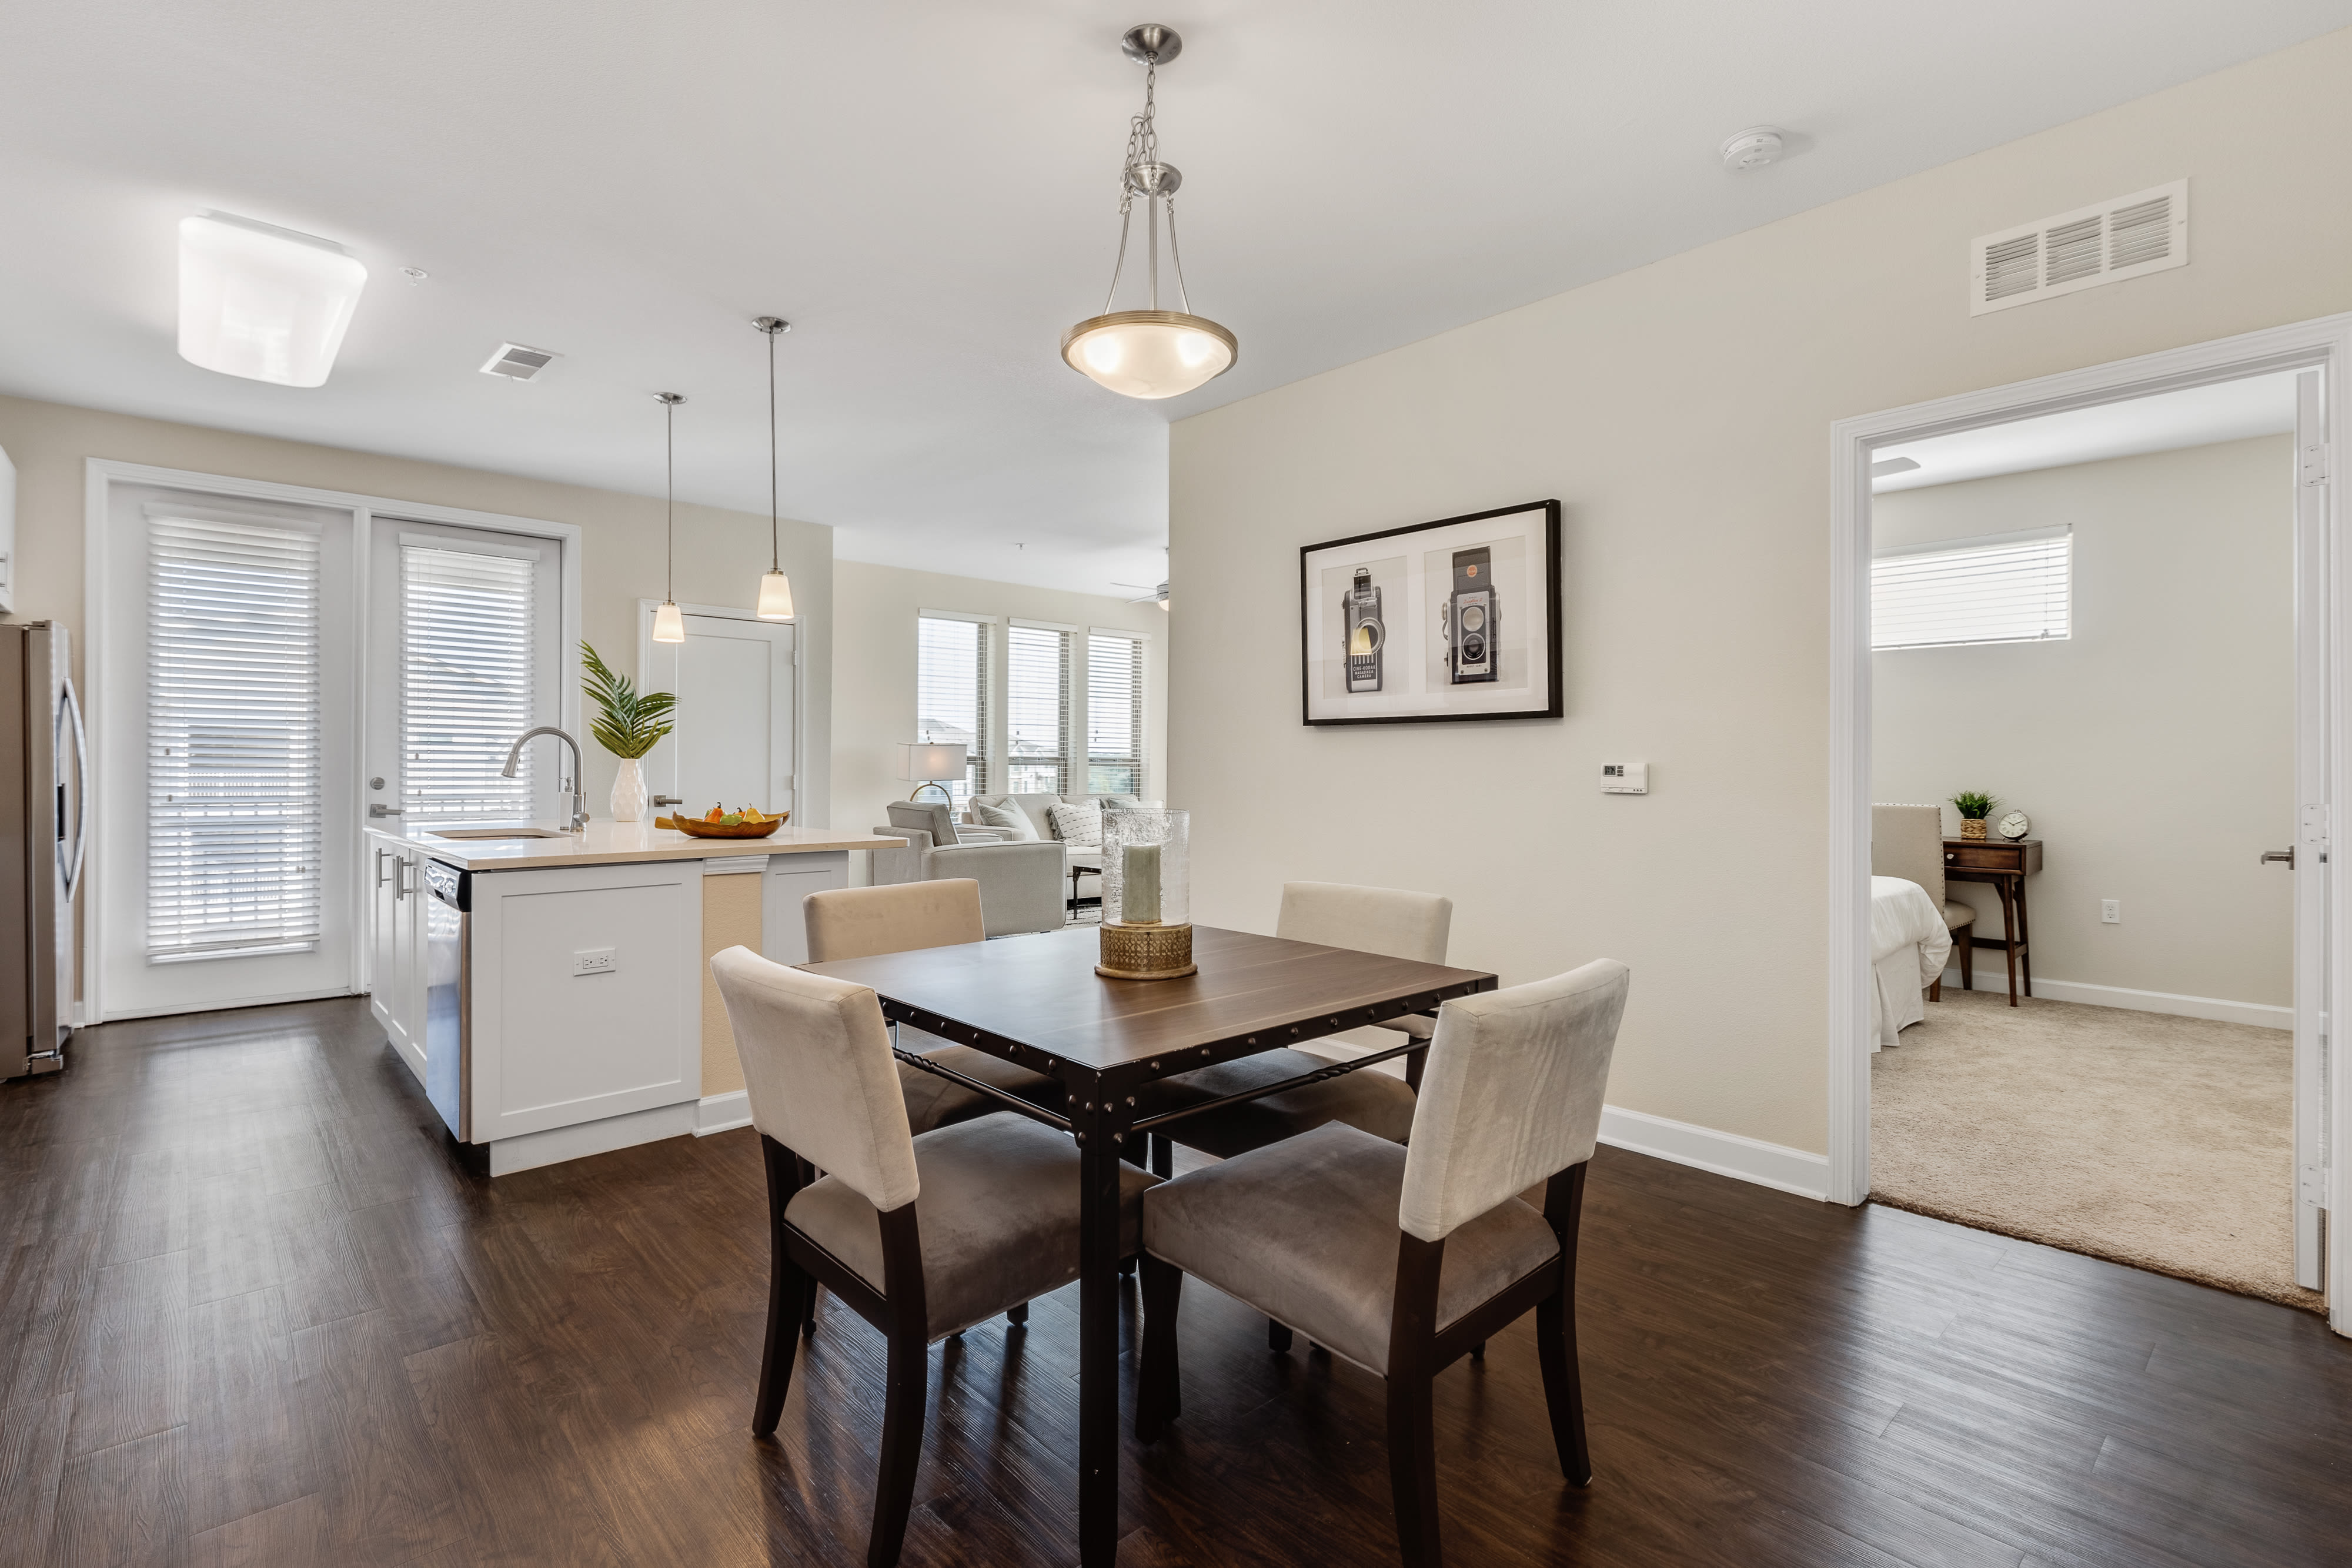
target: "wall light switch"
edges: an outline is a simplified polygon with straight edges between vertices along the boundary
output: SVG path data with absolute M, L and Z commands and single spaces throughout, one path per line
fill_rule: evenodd
M 1615 794 L 1645 795 L 1648 791 L 1648 765 L 1645 761 L 1644 762 L 1606 763 L 1602 766 L 1603 792 Z
M 572 956 L 572 973 L 574 977 L 612 974 L 617 972 L 616 953 L 614 947 L 603 947 L 594 949 L 576 950 Z
M 2119 924 L 2121 919 L 2120 913 L 2120 901 L 2114 899 L 2101 900 L 2100 910 L 2100 916 L 2102 923 Z

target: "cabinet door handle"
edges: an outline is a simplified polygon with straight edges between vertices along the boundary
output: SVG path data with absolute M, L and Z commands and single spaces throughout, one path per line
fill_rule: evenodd
M 2291 848 L 2283 852 L 2264 852 L 2261 853 L 2258 863 L 2264 864 L 2274 862 L 2284 863 L 2293 870 L 2295 864 L 2295 851 Z
M 404 899 L 411 890 L 405 875 L 410 866 L 404 856 L 398 856 L 394 861 L 394 883 L 395 894 L 395 902 Z
M 373 885 L 378 889 L 384 884 L 383 866 L 385 852 L 381 847 L 373 849 L 374 869 Z

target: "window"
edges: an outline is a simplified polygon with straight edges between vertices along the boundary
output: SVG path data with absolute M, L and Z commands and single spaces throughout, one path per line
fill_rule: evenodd
M 1077 793 L 1070 788 L 1069 707 L 1071 632 L 1019 623 L 1007 628 L 1007 773 L 1010 793 Z
M 952 798 L 960 804 L 975 793 L 989 792 L 986 755 L 987 709 L 988 622 L 922 615 L 918 622 L 919 641 L 917 739 L 926 742 L 964 743 L 971 761 L 964 779 L 945 781 Z
M 1872 566 L 1872 645 L 1874 650 L 2065 639 L 2070 636 L 2071 538 L 2069 529 L 2057 528 L 1874 551 Z
M 1144 643 L 1139 638 L 1096 632 L 1088 637 L 1087 721 L 1088 794 L 1143 793 L 1144 680 L 1143 666 Z
M 533 816 L 531 767 L 536 747 L 527 747 L 516 779 L 499 777 L 511 742 L 534 725 L 534 559 L 404 544 L 401 548 L 400 698 L 402 807 L 408 820 L 494 819 L 527 820 Z
M 310 528 L 264 519 L 204 519 L 157 514 L 149 519 L 148 626 L 148 960 L 165 963 L 317 949 L 320 935 L 322 822 L 319 536 Z

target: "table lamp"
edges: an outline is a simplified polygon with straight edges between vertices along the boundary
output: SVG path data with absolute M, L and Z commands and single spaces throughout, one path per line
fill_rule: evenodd
M 905 743 L 898 746 L 899 758 L 898 777 L 903 780 L 920 782 L 908 800 L 919 800 L 926 789 L 939 789 L 942 800 L 951 805 L 954 798 L 940 780 L 963 779 L 968 771 L 968 747 L 962 743 Z

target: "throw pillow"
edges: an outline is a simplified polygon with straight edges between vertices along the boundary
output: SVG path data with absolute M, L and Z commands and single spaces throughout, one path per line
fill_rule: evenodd
M 1097 849 L 1101 843 L 1102 815 L 1098 806 L 1055 805 L 1049 808 L 1049 816 L 1056 837 L 1067 844 Z
M 1013 841 L 1034 841 L 1038 838 L 1034 826 L 1024 810 L 1016 804 L 991 805 L 975 800 L 970 809 L 981 825 L 1009 831 Z

